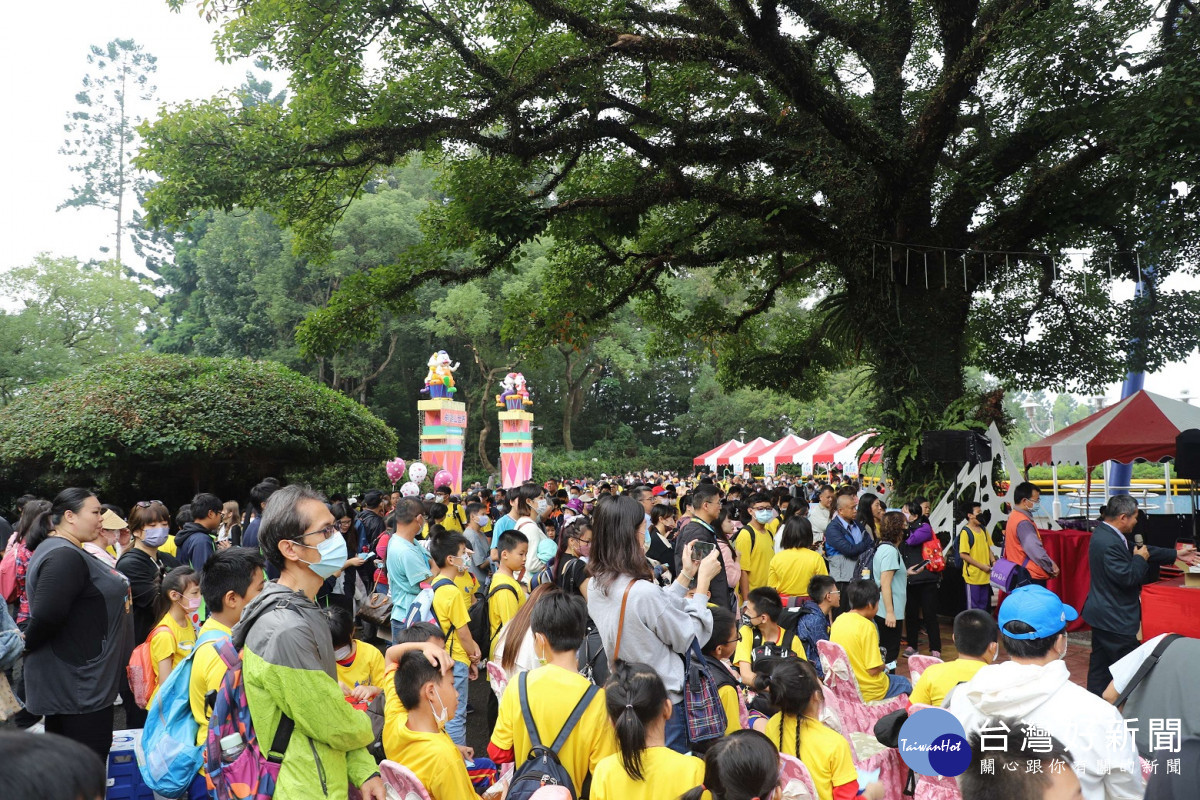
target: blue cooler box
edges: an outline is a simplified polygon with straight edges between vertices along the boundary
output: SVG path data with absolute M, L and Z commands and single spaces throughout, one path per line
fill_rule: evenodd
M 157 796 L 143 781 L 138 764 L 142 758 L 141 745 L 142 729 L 137 729 L 114 731 L 112 747 L 108 757 L 106 800 L 156 800 Z

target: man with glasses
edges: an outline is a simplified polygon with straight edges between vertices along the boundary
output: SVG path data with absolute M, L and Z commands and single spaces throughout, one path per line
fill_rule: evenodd
M 397 502 L 395 510 L 396 533 L 388 541 L 386 563 L 391 598 L 393 602 L 392 619 L 392 638 L 395 642 L 404 628 L 404 620 L 411 605 L 420 591 L 420 583 L 432 574 L 426 550 L 415 542 L 425 523 L 425 507 L 418 499 L 403 497 Z
M 1091 586 L 1082 611 L 1083 618 L 1093 630 L 1087 689 L 1101 696 L 1111 680 L 1110 667 L 1139 646 L 1138 634 L 1141 623 L 1141 587 L 1157 578 L 1150 565 L 1173 564 L 1176 558 L 1175 549 L 1131 544 L 1130 539 L 1138 520 L 1137 500 L 1128 495 L 1117 495 L 1109 499 L 1104 509 L 1103 520 L 1094 530 L 1090 539 L 1088 559 L 1091 572 Z
M 717 537 L 714 525 L 721 512 L 721 501 L 718 488 L 710 483 L 701 483 L 694 492 L 692 501 L 694 512 L 693 520 L 677 534 L 674 545 L 674 574 L 680 574 L 682 563 L 682 556 L 689 542 L 698 541 L 717 546 Z M 722 569 L 712 579 L 710 585 L 710 602 L 725 608 L 734 609 L 732 592 L 727 579 L 724 558 L 719 556 Z
M 1003 557 L 1026 569 L 1032 583 L 1045 587 L 1049 578 L 1058 576 L 1060 571 L 1058 566 L 1046 552 L 1034 520 L 1034 515 L 1039 508 L 1040 490 L 1031 482 L 1022 482 L 1014 488 L 1014 506 L 1006 522 Z
M 337 681 L 333 644 L 324 615 L 314 600 L 323 582 L 342 568 L 348 556 L 347 545 L 322 497 L 305 486 L 292 485 L 277 491 L 264 512 L 258 538 L 265 558 L 280 574 L 279 580 L 268 583 L 244 611 L 240 622 L 233 628 L 233 646 L 241 649 L 246 700 L 263 747 L 277 747 L 284 755 L 276 786 L 276 797 L 325 797 L 350 783 L 359 788 L 365 800 L 384 800 L 386 793 L 374 760 L 365 747 L 374 739 L 369 719 L 346 702 Z

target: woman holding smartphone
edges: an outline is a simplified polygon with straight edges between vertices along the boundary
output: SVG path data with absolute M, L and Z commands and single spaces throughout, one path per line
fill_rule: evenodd
M 588 613 L 597 625 L 610 664 L 619 661 L 645 663 L 662 677 L 674 710 L 666 723 L 665 746 L 683 754 L 689 751 L 683 705 L 684 662 L 682 656 L 694 642 L 707 643 L 712 631 L 712 614 L 707 608 L 711 580 L 722 570 L 714 544 L 706 544 L 711 550 L 700 562 L 695 560 L 694 548 L 702 543 L 686 543 L 679 574 L 669 587 L 658 587 L 644 549 L 645 515 L 640 503 L 627 496 L 618 496 L 598 505 L 595 510 L 589 570 Z M 689 595 L 692 579 L 696 581 L 694 592 Z

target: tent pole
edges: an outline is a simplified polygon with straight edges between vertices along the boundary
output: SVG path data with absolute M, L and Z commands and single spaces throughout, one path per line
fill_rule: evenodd
M 1085 494 L 1083 502 L 1082 516 L 1086 520 L 1090 518 L 1090 502 L 1091 480 L 1091 465 L 1085 463 Z
M 1175 506 L 1172 493 L 1172 488 L 1170 470 L 1170 462 L 1163 462 L 1164 474 L 1165 499 L 1164 504 L 1164 512 L 1167 514 L 1175 514 Z
M 1052 487 L 1053 495 L 1052 508 L 1053 520 L 1056 521 L 1062 516 L 1061 502 L 1059 496 L 1059 488 L 1057 470 L 1057 462 L 1052 462 Z

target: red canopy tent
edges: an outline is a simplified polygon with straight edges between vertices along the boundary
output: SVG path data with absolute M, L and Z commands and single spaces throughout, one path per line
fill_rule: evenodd
M 807 471 L 811 471 L 817 463 L 830 463 L 830 459 L 823 461 L 817 455 L 822 454 L 830 458 L 847 439 L 831 431 L 826 431 L 809 442 L 795 458 Z
M 1200 408 L 1142 390 L 1023 449 L 1025 465 L 1069 463 L 1091 467 L 1109 460 L 1125 463 L 1140 460 L 1157 462 L 1175 458 L 1175 438 L 1183 430 L 1200 427 Z
M 697 466 L 704 465 L 714 469 L 718 463 L 717 459 L 723 457 L 726 459 L 724 463 L 728 463 L 728 455 L 742 448 L 744 444 L 736 439 L 732 439 L 719 446 L 693 459 L 693 464 Z
M 728 463 L 735 472 L 741 472 L 745 463 L 750 459 L 770 449 L 775 443 L 762 437 L 759 437 L 747 443 L 741 448 L 726 457 L 718 457 L 717 464 Z
M 809 441 L 793 434 L 789 434 L 782 439 L 776 442 L 769 448 L 746 459 L 745 464 L 762 464 L 767 475 L 775 474 L 777 464 L 787 464 L 794 463 L 793 457 L 803 449 Z

